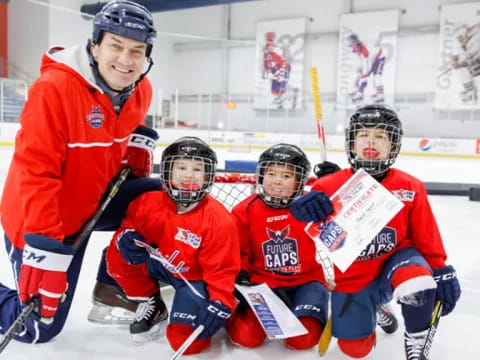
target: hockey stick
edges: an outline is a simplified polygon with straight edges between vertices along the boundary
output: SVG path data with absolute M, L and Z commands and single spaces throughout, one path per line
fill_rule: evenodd
M 131 171 L 132 170 L 128 167 L 122 169 L 116 181 L 110 190 L 108 195 L 96 211 L 94 215 L 83 227 L 73 243 L 72 247 L 76 250 L 83 244 L 93 230 L 96 224 L 110 202 L 117 193 L 121 185 L 127 178 Z M 23 326 L 27 319 L 35 309 L 35 303 L 32 301 L 25 306 L 20 314 L 5 333 L 0 342 L 0 355 L 16 334 Z
M 163 265 L 166 270 L 172 273 L 178 274 L 180 277 L 195 295 L 205 300 L 205 297 L 191 284 L 189 280 L 185 278 L 181 272 L 171 270 L 171 263 L 156 249 L 152 247 L 146 243 L 138 240 L 134 240 L 135 244 L 140 247 L 146 249 L 150 257 L 155 260 L 159 262 Z M 199 325 L 189 336 L 182 344 L 173 355 L 169 360 L 175 360 L 181 357 L 186 350 L 197 338 L 203 331 L 205 326 Z
M 35 306 L 34 302 L 30 302 L 22 311 L 20 314 L 5 333 L 0 343 L 0 355 L 17 332 L 21 329 L 26 320 L 34 310 Z
M 438 325 L 441 315 L 443 307 L 443 303 L 439 300 L 437 300 L 434 309 L 431 321 L 430 322 L 428 331 L 427 336 L 420 355 L 419 360 L 428 360 L 431 348 L 433 343 L 433 339 L 437 330 Z
M 327 351 L 332 338 L 332 316 L 330 315 L 324 328 L 318 343 L 318 352 L 321 357 L 325 355 Z
M 324 249 L 322 249 L 323 244 L 317 244 L 317 241 L 313 240 L 314 241 L 316 250 L 316 261 L 321 264 L 324 272 L 325 279 L 328 285 L 328 290 L 333 291 L 335 284 L 335 277 L 333 263 Z M 324 356 L 327 351 L 332 338 L 332 318 L 330 314 L 320 337 L 317 347 L 318 352 L 320 356 Z
M 450 73 L 453 69 L 453 67 L 449 67 L 447 68 L 438 74 L 436 78 L 439 79 L 444 76 Z
M 321 263 L 324 271 L 324 275 L 327 282 L 329 286 L 329 291 L 333 291 L 334 287 L 335 287 L 333 263 L 324 250 L 320 248 L 321 245 L 315 244 L 316 248 L 316 258 L 317 262 Z M 330 314 L 323 330 L 317 346 L 318 353 L 321 357 L 325 355 L 327 351 L 332 338 L 332 318 L 331 314 Z
M 326 145 L 325 130 L 323 124 L 323 112 L 321 104 L 320 94 L 318 82 L 318 75 L 316 67 L 312 67 L 310 70 L 312 89 L 313 101 L 314 104 L 317 132 L 320 142 L 320 154 L 322 163 L 326 161 Z M 329 290 L 332 291 L 335 285 L 333 264 L 327 254 L 316 244 L 317 262 L 321 263 L 324 270 L 326 280 L 329 286 Z M 320 356 L 324 356 L 328 349 L 332 336 L 332 319 L 330 314 L 318 343 L 318 351 Z
M 316 124 L 317 128 L 317 132 L 320 142 L 320 154 L 322 162 L 326 161 L 326 145 L 325 132 L 323 124 L 323 113 L 321 103 L 319 87 L 318 82 L 318 78 L 317 69 L 313 66 L 310 70 L 312 89 L 313 100 L 315 112 Z
M 191 345 L 202 332 L 204 330 L 204 326 L 203 325 L 199 325 L 195 330 L 184 342 L 177 350 L 170 359 L 171 360 L 175 360 L 180 358 L 188 347 Z

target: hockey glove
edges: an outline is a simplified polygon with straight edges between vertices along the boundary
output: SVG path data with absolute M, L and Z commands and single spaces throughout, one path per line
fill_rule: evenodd
M 193 324 L 194 329 L 200 325 L 204 325 L 204 330 L 198 338 L 201 339 L 211 338 L 218 330 L 224 326 L 226 320 L 230 317 L 231 313 L 230 308 L 217 301 L 203 301 L 202 305 L 199 309 L 196 317 Z
M 127 152 L 127 157 L 126 161 L 128 166 L 132 169 L 132 175 L 139 177 L 149 177 L 153 169 L 153 153 L 156 146 L 156 143 L 159 137 L 157 133 L 154 129 L 139 125 L 131 135 L 128 143 Z
M 293 307 L 293 303 L 292 300 L 285 289 L 286 288 L 279 287 L 271 290 L 283 301 L 288 308 L 292 308 Z
M 257 285 L 250 281 L 250 274 L 246 271 L 242 269 L 237 276 L 235 280 L 235 283 L 241 285 L 248 286 Z
M 294 200 L 291 205 L 290 210 L 291 213 L 297 220 L 307 222 L 315 222 L 325 221 L 329 214 L 333 213 L 333 209 L 329 197 L 324 193 L 320 191 L 310 191 L 310 192 Z
M 324 162 L 316 164 L 314 167 L 314 173 L 317 178 L 318 178 L 331 174 L 336 173 L 334 172 L 338 171 L 342 169 L 336 164 L 332 162 L 326 161 L 324 161 Z
M 235 283 L 241 285 L 246 286 L 250 286 L 257 285 L 256 283 L 252 283 L 250 279 L 250 274 L 246 271 L 242 269 L 237 276 Z M 238 301 L 236 311 L 241 312 L 242 312 L 249 308 L 248 302 L 246 300 L 242 294 L 236 288 L 234 291 L 234 295 Z
M 439 269 L 433 270 L 433 276 L 437 284 L 437 300 L 441 300 L 443 303 L 442 316 L 449 314 L 454 308 L 461 295 L 461 290 L 459 282 L 456 273 L 455 269 L 450 265 L 444 267 Z
M 23 252 L 23 261 L 19 278 L 19 283 L 18 288 L 20 300 L 24 303 L 31 301 L 35 297 L 39 297 L 39 303 L 40 315 L 46 318 L 50 318 L 54 316 L 57 310 L 63 295 L 67 288 L 67 271 L 73 257 L 74 249 L 70 246 L 65 245 L 61 241 L 38 234 L 25 234 L 25 239 L 26 243 Z
M 124 260 L 133 265 L 138 265 L 146 262 L 149 256 L 149 255 L 146 249 L 136 245 L 134 241 L 136 240 L 140 241 L 145 242 L 144 237 L 133 229 L 126 229 L 117 236 L 116 243 L 117 248 L 121 254 Z
M 170 284 L 175 290 L 181 287 L 186 286 L 184 281 L 174 276 L 170 271 L 175 271 L 173 266 L 167 270 L 164 264 L 163 264 L 158 260 L 150 256 L 146 261 L 147 265 L 147 269 L 148 275 L 152 278 L 157 280 L 161 282 Z

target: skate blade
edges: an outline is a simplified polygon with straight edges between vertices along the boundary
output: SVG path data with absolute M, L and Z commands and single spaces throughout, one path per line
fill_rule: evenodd
M 135 313 L 119 307 L 114 307 L 95 302 L 87 317 L 87 321 L 97 324 L 113 326 L 129 326 L 133 321 L 135 317 Z
M 163 337 L 165 336 L 166 323 L 167 322 L 163 321 L 162 322 L 155 324 L 149 331 L 141 333 L 133 334 L 132 335 L 132 340 L 134 345 L 136 346 L 140 346 L 146 343 L 152 342 L 158 340 Z

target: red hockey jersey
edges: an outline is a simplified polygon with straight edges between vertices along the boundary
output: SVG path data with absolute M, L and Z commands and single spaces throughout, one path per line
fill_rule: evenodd
M 304 231 L 306 223 L 297 221 L 290 213 L 289 208 L 279 209 L 269 207 L 260 199 L 259 195 L 253 194 L 238 204 L 232 209 L 232 213 L 236 219 L 240 232 L 240 249 L 242 261 L 242 269 L 250 273 L 252 283 L 265 283 L 272 288 L 298 285 L 312 281 L 317 281 L 325 283 L 322 267 L 315 259 L 316 253 L 314 243 Z
M 165 258 L 173 259 L 172 264 L 188 281 L 205 281 L 211 301 L 218 300 L 233 310 L 236 305 L 236 301 L 233 295 L 235 279 L 240 269 L 240 256 L 238 230 L 232 216 L 220 202 L 208 195 L 192 210 L 186 213 L 178 214 L 175 203 L 169 197 L 166 192 L 155 191 L 142 194 L 129 205 L 126 216 L 113 238 L 108 252 L 118 252 L 115 241 L 119 233 L 127 229 L 133 229 L 142 235 L 148 244 L 154 244 Z M 111 259 L 118 259 L 118 254 L 107 254 L 107 262 Z M 141 281 L 134 279 L 133 283 L 142 286 Z M 120 267 L 109 263 L 108 267 L 110 272 L 111 267 Z M 122 276 L 128 276 L 127 272 Z
M 390 169 L 381 184 L 403 202 L 404 206 L 361 253 L 344 274 L 335 266 L 335 278 L 336 286 L 335 291 L 355 292 L 363 288 L 379 275 L 389 257 L 397 251 L 407 247 L 414 247 L 423 255 L 430 266 L 435 269 L 445 266 L 446 254 L 437 224 L 428 201 L 426 190 L 422 182 L 416 178 L 398 169 Z M 312 189 L 322 191 L 330 196 L 353 175 L 353 170 L 349 168 L 321 178 L 313 184 Z

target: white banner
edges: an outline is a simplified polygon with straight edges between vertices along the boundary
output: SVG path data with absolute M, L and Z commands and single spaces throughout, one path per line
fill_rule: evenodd
M 389 11 L 373 12 L 353 14 L 342 14 L 340 19 L 339 42 L 339 55 L 337 89 L 337 107 L 341 109 L 353 108 L 364 104 L 375 103 L 382 103 L 393 104 L 395 83 L 395 62 L 397 47 L 397 38 L 399 11 L 394 9 Z
M 477 108 L 479 102 L 478 98 L 480 89 L 480 2 L 455 5 L 442 5 L 440 19 L 440 59 L 437 73 L 435 107 L 442 109 L 468 109 Z
M 305 34 L 306 22 L 305 18 L 293 19 L 263 22 L 257 23 L 256 42 L 256 57 L 254 103 L 254 109 L 286 109 L 293 110 L 300 107 L 302 89 Z

